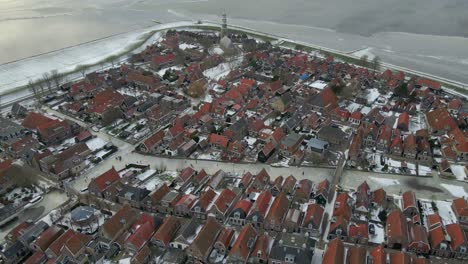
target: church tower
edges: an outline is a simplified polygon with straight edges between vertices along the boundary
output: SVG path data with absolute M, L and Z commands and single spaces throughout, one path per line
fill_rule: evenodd
M 222 16 L 222 21 L 221 36 L 219 37 L 224 38 L 222 37 L 227 36 L 227 16 L 225 12 L 224 12 Z

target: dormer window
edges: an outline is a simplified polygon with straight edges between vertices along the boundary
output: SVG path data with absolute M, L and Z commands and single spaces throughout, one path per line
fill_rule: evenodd
M 239 219 L 240 217 L 240 212 L 235 212 L 234 214 L 234 218 L 235 218 Z

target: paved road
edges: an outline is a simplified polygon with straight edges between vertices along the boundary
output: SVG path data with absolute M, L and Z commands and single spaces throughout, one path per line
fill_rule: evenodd
M 0 229 L 0 244 L 4 241 L 6 235 L 18 224 L 28 220 L 35 222 L 45 216 L 49 213 L 54 209 L 58 207 L 68 200 L 67 196 L 64 192 L 56 191 L 51 191 L 45 195 L 43 200 L 34 206 L 25 210 L 19 214 L 18 218 Z

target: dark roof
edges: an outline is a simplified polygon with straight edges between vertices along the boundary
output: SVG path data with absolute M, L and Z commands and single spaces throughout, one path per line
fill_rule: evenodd
M 269 258 L 276 260 L 284 260 L 286 255 L 290 255 L 294 257 L 294 263 L 303 264 L 307 264 L 311 263 L 313 255 L 311 248 L 315 246 L 315 241 L 310 238 L 305 236 L 301 234 L 285 233 L 281 233 L 281 236 L 275 241 L 271 250 Z M 303 245 L 307 246 L 304 249 Z
M 124 197 L 129 200 L 136 201 L 141 201 L 149 195 L 150 193 L 151 192 L 146 189 L 140 188 L 129 185 L 124 185 L 118 196 L 120 197 Z

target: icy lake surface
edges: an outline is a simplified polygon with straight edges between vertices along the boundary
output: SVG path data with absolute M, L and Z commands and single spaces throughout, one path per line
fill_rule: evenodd
M 132 31 L 153 25 L 157 22 L 168 22 L 203 19 L 219 21 L 219 14 L 226 10 L 230 23 L 278 35 L 348 52 L 356 51 L 360 55 L 367 53 L 380 56 L 385 62 L 409 68 L 468 84 L 468 0 L 414 0 L 409 2 L 404 0 L 389 0 L 385 1 L 365 0 L 352 1 L 346 0 L 258 0 L 254 1 L 240 0 L 92 0 L 1 0 L 0 5 L 0 63 L 5 63 L 120 33 Z

